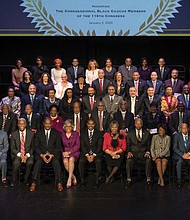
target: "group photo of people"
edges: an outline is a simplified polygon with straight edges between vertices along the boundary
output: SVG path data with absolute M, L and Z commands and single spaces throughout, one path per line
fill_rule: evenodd
M 62 192 L 64 188 L 69 189 L 78 185 L 84 188 L 87 184 L 88 167 L 93 166 L 95 177 L 94 188 L 98 189 L 102 184 L 111 184 L 124 173 L 125 189 L 133 188 L 135 171 L 138 167 L 142 168 L 146 186 L 151 189 L 155 184 L 162 188 L 167 185 L 166 174 L 170 177 L 173 172 L 173 180 L 178 188 L 183 187 L 183 167 L 190 168 L 190 137 L 189 133 L 190 119 L 190 83 L 185 82 L 181 77 L 178 68 L 169 68 L 163 56 L 158 58 L 156 69 L 150 66 L 146 57 L 141 58 L 137 67 L 133 63 L 132 58 L 126 57 L 119 67 L 115 67 L 111 58 L 106 58 L 104 65 L 100 67 L 97 60 L 91 58 L 87 64 L 87 68 L 82 67 L 78 59 L 74 57 L 68 68 L 64 68 L 62 59 L 55 58 L 51 69 L 46 66 L 43 57 L 39 56 L 31 64 L 31 68 L 26 68 L 22 59 L 18 58 L 11 73 L 12 79 L 12 85 L 7 88 L 7 95 L 0 100 L 0 158 L 1 180 L 3 188 L 19 186 L 21 169 L 24 169 L 24 183 L 30 192 L 35 192 L 41 184 L 41 174 L 44 166 L 51 166 L 54 172 L 55 184 L 57 191 Z

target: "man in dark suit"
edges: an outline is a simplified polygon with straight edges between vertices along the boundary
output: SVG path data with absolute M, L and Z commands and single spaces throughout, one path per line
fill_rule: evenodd
M 126 58 L 125 60 L 125 64 L 124 64 L 118 67 L 120 68 L 118 70 L 121 74 L 122 72 L 123 78 L 124 81 L 132 80 L 132 76 L 135 71 L 137 71 L 137 67 L 132 65 L 132 59 L 130 58 Z
M 34 133 L 31 131 L 26 129 L 26 121 L 24 118 L 20 118 L 19 120 L 18 118 L 18 127 L 19 129 L 13 132 L 11 136 L 10 144 L 11 148 L 11 154 L 13 162 L 12 171 L 12 180 L 11 185 L 13 188 L 16 184 L 18 180 L 18 175 L 21 164 L 26 164 L 26 170 L 25 179 L 25 183 L 28 184 L 30 172 L 32 167 L 34 158 L 33 153 L 33 141 Z
M 150 186 L 151 184 L 151 166 L 150 147 L 150 134 L 147 130 L 143 130 L 142 127 L 143 127 L 143 123 L 142 119 L 138 118 L 135 121 L 135 130 L 128 133 L 127 138 L 127 159 L 126 163 L 127 175 L 127 183 L 126 188 L 130 187 L 131 183 L 132 171 L 134 163 L 146 164 L 145 165 L 146 177 L 147 181 L 147 185 Z
M 158 79 L 164 82 L 166 80 L 170 78 L 170 70 L 169 68 L 165 66 L 165 62 L 164 58 L 160 58 L 158 62 L 159 67 L 154 70 L 156 71 L 158 75 Z
M 172 85 L 173 91 L 173 93 L 182 93 L 184 82 L 178 78 L 179 74 L 178 70 L 177 69 L 173 69 L 171 73 L 171 78 L 169 79 L 164 82 L 165 86 L 170 85 Z
M 39 115 L 33 113 L 33 110 L 31 105 L 29 104 L 28 103 L 25 107 L 25 114 L 22 115 L 21 118 L 25 118 L 26 120 L 27 126 L 26 128 L 33 131 L 35 134 L 36 132 L 36 131 L 40 129 L 41 124 L 40 117 Z
M 74 131 L 77 131 L 79 134 L 80 136 L 80 132 L 85 129 L 88 118 L 89 118 L 87 114 L 81 111 L 81 102 L 79 101 L 77 101 L 73 103 L 73 112 L 69 117 L 69 119 L 72 119 L 74 124 Z
M 101 99 L 107 94 L 107 90 L 110 83 L 110 81 L 104 78 L 105 74 L 103 69 L 100 69 L 98 72 L 98 78 L 92 82 L 92 86 L 95 90 L 96 96 L 97 97 Z
M 164 94 L 164 85 L 162 81 L 157 79 L 158 77 L 158 76 L 157 72 L 153 71 L 150 76 L 151 78 L 152 79 L 147 81 L 147 86 L 149 87 L 153 87 L 154 89 L 154 95 L 157 99 L 158 100 L 162 99 L 161 98 Z
M 57 190 L 60 192 L 63 190 L 61 172 L 60 157 L 61 159 L 61 146 L 62 146 L 61 142 L 61 138 L 59 132 L 52 128 L 51 127 L 52 122 L 50 118 L 46 118 L 43 124 L 44 128 L 36 133 L 35 138 L 34 144 L 35 154 L 35 159 L 36 159 L 33 172 L 33 181 L 30 187 L 30 191 L 32 192 L 36 190 L 37 185 L 39 182 L 40 173 L 42 165 L 51 163 L 53 166 L 55 174 L 55 178 L 57 186 Z
M 180 95 L 179 95 L 177 99 L 178 99 L 178 101 L 182 102 L 184 104 L 184 108 L 188 110 L 190 110 L 190 96 L 189 92 L 190 94 L 190 89 L 188 85 L 184 85 L 183 88 L 183 93 Z
M 113 119 L 117 121 L 119 125 L 119 129 L 121 133 L 122 132 L 126 137 L 129 131 L 134 130 L 134 115 L 130 112 L 127 110 L 127 102 L 125 101 L 121 101 L 120 104 L 120 110 L 117 110 L 119 111 L 115 113 Z
M 105 106 L 105 110 L 109 113 L 111 118 L 113 118 L 114 113 L 118 111 L 119 107 L 119 103 L 123 100 L 122 97 L 115 94 L 115 87 L 113 85 L 109 85 L 108 90 L 108 95 L 104 96 L 102 100 Z
M 173 158 L 177 163 L 176 165 L 177 175 L 177 184 L 178 188 L 181 188 L 181 174 L 182 166 L 185 162 L 189 167 L 190 165 L 190 137 L 188 134 L 188 125 L 185 123 L 183 123 L 181 127 L 181 133 L 177 133 L 174 137 L 173 149 L 174 153 Z
M 95 129 L 95 123 L 93 119 L 89 119 L 87 123 L 87 127 L 89 128 L 81 132 L 81 137 L 80 135 L 81 141 L 81 152 L 79 162 L 79 170 L 81 181 L 81 186 L 84 187 L 84 175 L 85 165 L 88 161 L 90 163 L 95 162 L 96 166 L 96 180 L 95 187 L 96 189 L 99 185 L 99 179 L 101 175 L 101 170 L 102 154 L 102 150 L 101 152 L 103 139 L 102 134 L 103 133 Z
M 136 89 L 135 87 L 131 87 L 129 90 L 129 96 L 130 97 L 126 98 L 127 106 L 127 110 L 132 113 L 133 113 L 133 114 L 135 118 L 138 117 L 142 117 L 143 113 L 143 97 L 141 98 L 136 96 Z
M 43 111 L 43 100 L 41 95 L 37 95 L 36 92 L 36 86 L 32 84 L 29 87 L 29 94 L 23 95 L 21 99 L 21 114 L 24 114 L 25 110 L 25 106 L 28 104 L 30 104 L 32 106 L 33 110 L 34 113 L 40 115 Z
M 90 117 L 92 112 L 97 106 L 97 102 L 98 103 L 100 99 L 95 95 L 95 91 L 93 87 L 89 87 L 88 90 L 88 96 L 84 96 L 82 100 L 82 105 L 85 113 L 89 114 Z
M 0 112 L 0 130 L 2 130 L 6 132 L 8 136 L 9 138 L 11 134 L 11 133 L 17 129 L 17 119 L 15 114 L 9 110 L 10 108 L 7 104 L 3 104 L 2 107 L 2 112 Z
M 79 67 L 79 62 L 77 58 L 74 58 L 72 62 L 72 66 L 68 67 L 67 70 L 68 81 L 72 83 L 74 85 L 76 82 L 77 84 L 77 79 L 79 75 L 84 75 L 84 68 L 80 66 Z
M 59 99 L 55 97 L 56 90 L 54 89 L 50 89 L 49 91 L 49 95 L 48 99 L 44 99 L 43 104 L 44 116 L 47 117 L 50 115 L 49 110 L 51 105 L 55 105 L 59 108 L 60 101 Z
M 129 97 L 129 88 L 131 87 L 135 87 L 136 89 L 136 96 L 142 97 L 142 96 L 144 97 L 145 96 L 147 87 L 146 82 L 145 80 L 140 79 L 140 73 L 139 75 L 138 71 L 135 71 L 132 76 L 132 80 L 127 81 L 125 89 L 125 96 L 128 97 Z
M 143 99 L 143 115 L 144 115 L 148 112 L 150 112 L 150 107 L 151 103 L 156 103 L 158 107 L 158 110 L 162 109 L 161 108 L 160 98 L 159 98 L 155 96 L 154 95 L 154 89 L 153 87 L 149 87 L 147 90 L 147 97 L 146 95 Z
M 104 110 L 104 103 L 101 101 L 99 101 L 97 107 L 92 113 L 91 117 L 94 119 L 95 123 L 95 129 L 96 129 L 100 131 L 106 132 L 108 130 L 110 121 L 111 121 L 110 116 L 110 114 L 108 112 Z
M 182 123 L 187 123 L 189 127 L 190 123 L 190 112 L 184 109 L 184 106 L 182 102 L 178 102 L 177 110 L 179 111 L 176 111 L 172 114 L 170 116 L 170 125 L 169 127 L 172 134 L 173 135 L 174 135 L 179 132 L 181 132 L 181 129 Z

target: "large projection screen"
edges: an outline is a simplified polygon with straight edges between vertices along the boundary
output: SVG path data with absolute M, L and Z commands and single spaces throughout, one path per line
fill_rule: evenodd
M 190 1 L 186 0 L 54 0 L 13 0 L 7 0 L 2 2 L 2 6 L 0 9 L 0 16 L 1 20 L 0 25 L 0 35 L 10 36 L 12 35 L 47 36 L 163 36 L 190 35 Z

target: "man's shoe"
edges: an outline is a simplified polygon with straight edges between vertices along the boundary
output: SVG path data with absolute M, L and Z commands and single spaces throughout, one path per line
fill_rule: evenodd
M 58 191 L 61 192 L 63 191 L 63 187 L 62 183 L 58 183 L 57 188 Z
M 13 187 L 17 186 L 16 185 L 16 182 L 15 181 L 11 181 L 11 182 L 10 186 Z
M 30 192 L 32 192 L 36 191 L 36 187 L 37 187 L 36 183 L 32 183 L 29 189 Z
M 148 189 L 152 189 L 152 184 L 151 180 L 147 180 L 147 185 Z
M 7 180 L 3 180 L 2 182 L 2 186 L 5 188 L 9 187 L 8 186 Z
M 98 189 L 100 185 L 99 180 L 98 178 L 96 181 L 96 183 L 94 187 L 96 189 Z
M 84 179 L 81 179 L 81 187 L 83 188 L 85 186 Z
M 182 185 L 181 182 L 181 180 L 178 180 L 177 183 L 177 188 L 179 188 L 180 189 Z

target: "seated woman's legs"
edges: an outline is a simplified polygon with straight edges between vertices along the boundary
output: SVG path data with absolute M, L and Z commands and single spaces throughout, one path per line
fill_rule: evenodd
M 73 157 L 69 157 L 71 158 L 64 158 L 63 161 L 64 165 L 66 170 L 68 171 L 69 175 L 67 182 L 67 188 L 70 188 L 72 183 L 72 179 L 73 180 L 73 184 L 76 185 L 76 178 L 73 173 L 75 164 L 75 158 Z

